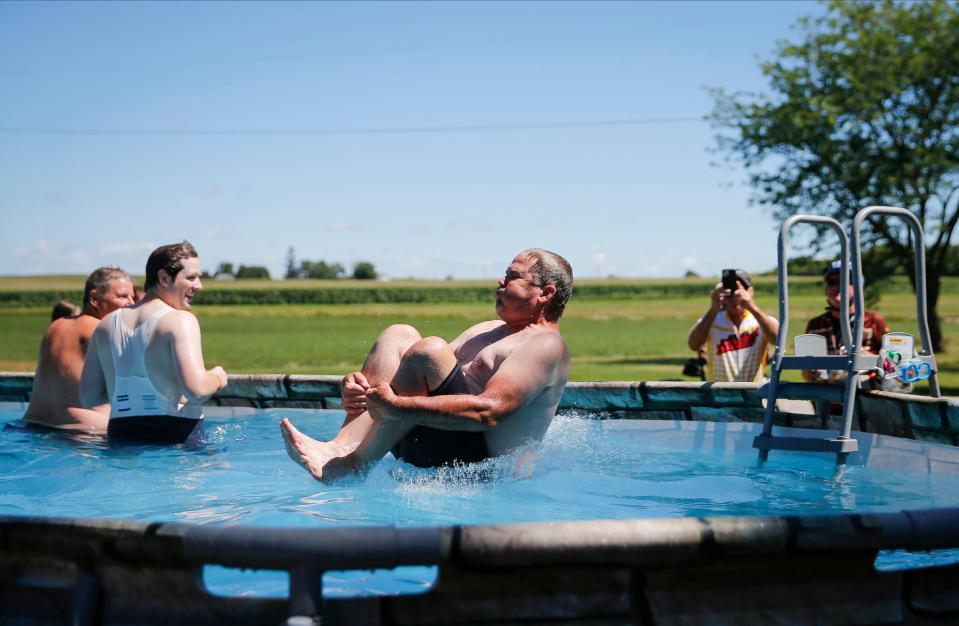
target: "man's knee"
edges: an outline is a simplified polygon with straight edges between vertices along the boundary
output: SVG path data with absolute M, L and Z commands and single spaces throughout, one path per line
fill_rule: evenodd
M 410 345 L 422 339 L 418 330 L 414 326 L 403 324 L 394 324 L 383 330 L 378 337 L 376 342 L 383 342 L 384 340 L 390 343 L 403 343 Z
M 452 353 L 451 349 L 446 341 L 440 337 L 434 336 L 424 338 L 420 339 L 411 345 L 404 356 L 404 358 L 433 361 L 443 359 Z
M 380 350 L 384 354 L 396 355 L 396 358 L 402 358 L 411 346 L 421 339 L 421 336 L 415 327 L 403 324 L 394 324 L 383 330 L 378 336 L 375 342 L 374 351 Z
M 395 392 L 400 395 L 427 395 L 433 389 L 440 385 L 445 377 L 456 363 L 456 357 L 445 340 L 439 337 L 427 337 L 414 342 L 403 356 L 398 369 L 391 382 Z

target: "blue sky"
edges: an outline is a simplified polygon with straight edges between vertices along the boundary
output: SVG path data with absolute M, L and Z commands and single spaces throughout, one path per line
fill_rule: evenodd
M 821 5 L 806 2 L 476 3 L 0 3 L 0 220 L 0 274 L 87 273 L 100 264 L 116 264 L 140 274 L 150 249 L 162 244 L 189 238 L 210 269 L 221 261 L 265 265 L 278 276 L 290 245 L 300 258 L 351 263 L 367 259 L 392 277 L 498 277 L 517 250 L 542 246 L 568 257 L 579 277 L 615 275 L 630 277 L 681 276 L 688 268 L 715 276 L 723 266 L 762 270 L 775 266 L 776 225 L 763 209 L 749 206 L 743 171 L 713 166 L 713 130 L 701 118 L 712 109 L 707 87 L 757 91 L 766 88 L 758 66 L 801 15 L 822 12 Z

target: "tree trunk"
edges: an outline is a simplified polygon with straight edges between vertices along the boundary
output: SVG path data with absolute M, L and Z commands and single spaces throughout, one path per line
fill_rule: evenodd
M 941 321 L 938 315 L 937 308 L 940 291 L 941 281 L 941 274 L 937 271 L 927 271 L 926 281 L 927 299 L 927 316 L 933 353 L 939 354 L 943 349 L 944 345 L 941 327 Z

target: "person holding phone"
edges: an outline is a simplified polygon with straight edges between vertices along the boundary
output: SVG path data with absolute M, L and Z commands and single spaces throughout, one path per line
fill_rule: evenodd
M 691 329 L 688 338 L 688 347 L 695 352 L 706 351 L 706 380 L 714 382 L 761 382 L 765 380 L 764 369 L 767 359 L 768 346 L 775 343 L 779 327 L 778 319 L 763 312 L 754 299 L 755 290 L 748 273 L 740 269 L 726 269 L 720 282 L 710 292 L 710 307 Z

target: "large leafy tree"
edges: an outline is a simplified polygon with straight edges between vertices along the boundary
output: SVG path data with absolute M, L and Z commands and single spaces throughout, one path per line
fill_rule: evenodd
M 830 2 L 821 16 L 803 18 L 797 25 L 797 40 L 779 42 L 774 58 L 761 64 L 768 81 L 768 94 L 714 92 L 715 107 L 710 117 L 718 131 L 719 151 L 744 164 L 754 191 L 754 201 L 769 208 L 779 220 L 796 213 L 826 214 L 848 224 L 857 210 L 870 205 L 903 206 L 916 214 L 926 234 L 929 319 L 934 350 L 942 349 L 942 335 L 937 309 L 942 274 L 959 215 L 959 4 L 942 1 L 904 3 Z M 879 218 L 866 225 L 864 236 L 868 244 L 884 246 L 913 278 L 914 266 L 907 227 L 897 218 Z

